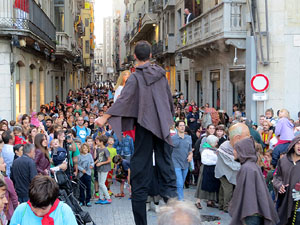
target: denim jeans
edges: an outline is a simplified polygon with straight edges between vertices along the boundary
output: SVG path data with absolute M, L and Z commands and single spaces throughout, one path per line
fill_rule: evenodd
M 109 194 L 106 185 L 105 187 L 105 183 L 107 176 L 108 172 L 98 172 L 98 177 L 99 193 L 101 199 L 102 197 L 102 196 L 108 200 L 110 199 L 110 195 Z
M 178 197 L 178 198 L 181 202 L 184 198 L 184 196 L 183 189 L 185 180 L 188 172 L 188 168 L 184 169 L 179 168 L 175 168 L 176 180 L 177 189 Z
M 245 225 L 263 225 L 264 223 L 264 218 L 261 216 L 249 216 L 245 218 L 244 221 Z

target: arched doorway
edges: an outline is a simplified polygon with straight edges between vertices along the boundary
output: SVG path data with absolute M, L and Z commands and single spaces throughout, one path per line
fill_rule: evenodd
M 36 95 L 36 87 L 34 87 L 34 81 L 36 78 L 36 69 L 35 65 L 31 64 L 29 67 L 29 107 L 30 113 L 34 111 L 35 110 L 36 102 L 35 103 Z
M 25 89 L 24 85 L 22 85 L 21 80 L 22 78 L 23 80 L 26 75 L 25 66 L 24 62 L 20 61 L 19 60 L 16 64 L 15 79 L 16 84 L 15 89 L 15 98 L 16 112 L 15 110 L 16 116 L 17 116 L 22 113 L 25 113 L 26 111 L 26 101 L 24 101 L 24 95 L 22 99 L 21 95 L 22 97 L 22 92 L 20 91 L 24 91 L 22 89 L 26 90 Z
M 39 89 L 40 95 L 39 93 L 40 99 L 40 105 L 46 104 L 45 103 L 45 72 L 42 66 L 41 68 L 40 66 L 39 71 Z

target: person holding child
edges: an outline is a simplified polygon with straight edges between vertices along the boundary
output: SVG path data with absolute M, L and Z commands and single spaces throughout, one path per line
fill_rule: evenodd
M 79 178 L 81 182 L 85 185 L 86 189 L 86 196 L 85 193 L 84 187 L 80 186 L 80 204 L 81 206 L 86 204 L 87 208 L 92 206 L 90 202 L 91 196 L 91 175 L 92 171 L 91 171 L 94 167 L 94 161 L 92 156 L 90 153 L 90 148 L 88 144 L 84 143 L 81 147 L 80 150 L 80 154 L 78 157 L 78 162 Z

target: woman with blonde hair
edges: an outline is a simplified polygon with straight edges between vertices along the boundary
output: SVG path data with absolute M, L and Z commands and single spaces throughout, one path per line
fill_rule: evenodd
M 115 102 L 121 93 L 122 90 L 125 85 L 126 82 L 130 75 L 130 71 L 128 70 L 126 70 L 122 72 L 119 77 L 116 84 L 115 89 L 114 102 Z
M 293 128 L 294 130 L 294 125 L 289 119 L 289 112 L 285 109 L 281 109 L 279 113 L 279 119 L 275 128 L 275 134 L 278 140 L 277 144 L 272 154 L 272 160 L 271 164 L 276 168 L 277 163 L 281 153 L 285 152 L 287 149 L 291 141 L 294 137 L 294 133 Z

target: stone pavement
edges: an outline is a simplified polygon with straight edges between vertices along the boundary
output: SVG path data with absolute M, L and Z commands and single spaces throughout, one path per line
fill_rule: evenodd
M 112 204 L 108 205 L 96 205 L 94 200 L 92 200 L 93 207 L 87 208 L 89 207 L 83 207 L 83 209 L 88 211 L 91 215 L 97 225 L 135 225 L 132 212 L 131 201 L 128 199 L 129 195 L 128 190 L 124 190 L 126 195 L 125 198 L 118 198 L 112 197 Z M 230 217 L 228 214 L 213 208 L 207 208 L 204 201 L 200 203 L 202 203 L 203 209 L 198 211 L 202 215 L 216 216 L 222 218 L 219 221 L 203 222 L 202 225 L 217 225 L 219 224 L 224 225 L 228 225 L 230 222 Z M 195 187 L 190 185 L 190 188 L 184 190 L 185 199 L 193 202 L 196 200 L 194 199 Z M 148 225 L 157 225 L 157 217 L 155 211 L 148 211 L 147 216 L 148 221 Z M 115 182 L 112 186 L 112 191 L 115 193 L 119 193 L 119 183 Z

